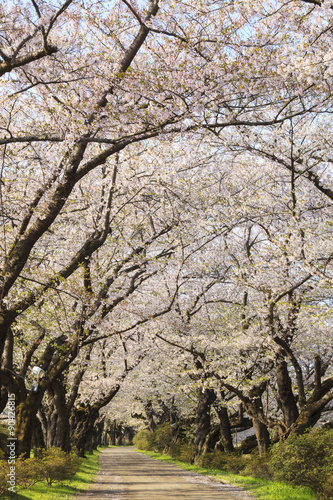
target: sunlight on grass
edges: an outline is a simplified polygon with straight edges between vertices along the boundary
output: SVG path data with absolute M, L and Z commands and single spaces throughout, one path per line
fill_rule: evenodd
M 239 486 L 250 493 L 256 498 L 260 500 L 316 500 L 316 494 L 311 491 L 307 488 L 297 487 L 293 487 L 287 484 L 258 478 L 249 477 L 226 473 L 217 470 L 205 468 L 178 461 L 170 456 L 148 451 L 135 450 L 138 452 L 149 456 L 152 458 L 171 463 L 185 470 L 192 471 L 196 473 L 214 477 L 224 484 L 229 483 Z

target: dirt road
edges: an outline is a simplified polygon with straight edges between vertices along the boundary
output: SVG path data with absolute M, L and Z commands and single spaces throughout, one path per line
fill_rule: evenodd
M 210 478 L 185 471 L 170 464 L 155 460 L 134 451 L 130 448 L 119 447 L 121 448 L 110 448 L 103 450 L 100 459 L 102 466 L 101 470 L 96 479 L 92 489 L 75 498 L 75 500 L 100 500 L 104 498 L 115 500 L 249 500 L 254 498 L 238 488 L 230 485 L 222 484 Z

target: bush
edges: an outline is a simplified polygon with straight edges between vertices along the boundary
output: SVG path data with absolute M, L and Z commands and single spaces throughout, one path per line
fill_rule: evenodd
M 194 462 L 195 454 L 195 445 L 192 443 L 177 443 L 179 444 L 174 444 L 170 446 L 168 453 L 174 458 L 183 462 L 190 463 L 192 464 Z
M 33 458 L 25 460 L 21 459 L 17 459 L 13 465 L 15 468 L 15 490 L 22 488 L 28 488 L 32 486 L 37 482 L 42 480 L 41 469 L 42 471 L 42 466 L 38 460 Z M 0 460 L 0 496 L 10 496 L 15 495 L 8 489 L 11 485 L 7 482 L 10 480 L 9 474 L 10 470 L 10 465 L 7 460 Z
M 151 432 L 146 430 L 139 431 L 134 437 L 133 442 L 138 449 L 158 452 L 160 453 L 167 452 L 171 443 L 171 434 L 170 423 L 165 423 L 156 427 L 155 431 Z
M 158 426 L 153 433 L 146 430 L 139 431 L 134 437 L 133 442 L 136 447 L 141 450 L 153 451 L 161 453 L 167 453 L 176 459 L 184 462 L 193 463 L 195 454 L 195 448 L 194 444 L 181 442 L 182 443 L 172 444 L 172 438 L 170 424 L 168 422 Z
M 226 462 L 225 469 L 226 471 L 231 473 L 236 474 L 242 473 L 246 466 L 246 462 L 245 458 L 241 455 L 233 453 L 229 454 L 226 454 Z
M 47 482 L 49 486 L 54 482 L 62 481 L 70 479 L 77 472 L 82 461 L 75 453 L 66 453 L 58 448 L 52 448 L 42 453 L 42 459 L 35 459 L 40 462 L 42 467 L 41 471 L 42 476 Z
M 141 430 L 134 436 L 133 440 L 133 444 L 140 450 L 150 450 L 150 442 L 149 435 L 149 431 L 145 430 Z
M 160 453 L 165 452 L 163 451 L 167 452 L 171 443 L 171 432 L 170 423 L 166 422 L 166 423 L 159 425 L 155 430 L 152 436 L 152 442 L 153 450 Z
M 16 489 L 26 489 L 38 482 L 46 481 L 49 486 L 53 483 L 70 479 L 78 470 L 82 460 L 78 456 L 73 453 L 66 453 L 57 448 L 42 451 L 41 458 L 17 459 L 15 465 L 15 485 Z M 8 489 L 8 481 L 9 465 L 7 459 L 0 461 L 0 496 L 9 495 L 11 493 Z
M 203 455 L 198 458 L 197 464 L 203 467 L 216 469 L 232 473 L 237 474 L 243 470 L 246 465 L 246 461 L 242 455 L 236 453 L 232 453 L 228 454 L 218 450 L 214 450 Z
M 0 497 L 7 495 L 11 492 L 8 491 L 8 485 L 7 481 L 8 479 L 7 475 L 8 471 L 8 465 L 7 460 L 1 460 L 0 463 Z
M 272 469 L 274 474 L 274 478 L 296 485 L 308 486 L 318 492 L 325 492 L 325 483 L 329 489 L 333 486 L 331 478 L 333 475 L 333 430 L 328 430 L 319 429 L 312 432 L 308 432 L 300 436 L 293 435 L 284 441 L 273 447 L 271 457 L 269 464 Z M 333 498 L 330 496 L 322 498 Z
M 333 499 L 333 476 L 330 476 L 327 480 L 323 485 L 322 491 L 319 497 L 319 500 L 329 500 Z
M 41 460 L 34 458 L 27 459 L 20 459 L 16 460 L 16 483 L 19 488 L 27 489 L 33 485 L 38 482 L 43 481 L 44 478 L 43 473 L 43 466 Z
M 269 463 L 269 455 L 260 456 L 255 454 L 253 454 L 246 457 L 246 465 L 242 473 L 247 476 L 255 477 L 265 479 L 272 479 L 273 473 Z
M 197 463 L 200 467 L 209 468 L 214 468 L 220 470 L 225 470 L 226 458 L 227 454 L 218 450 L 213 450 L 215 451 L 208 452 L 202 455 L 197 459 Z

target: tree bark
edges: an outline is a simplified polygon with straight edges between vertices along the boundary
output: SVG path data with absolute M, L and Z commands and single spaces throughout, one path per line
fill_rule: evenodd
M 39 451 L 46 448 L 44 438 L 44 436 L 41 423 L 39 419 L 37 417 L 35 420 L 35 424 L 32 436 L 32 447 L 34 451 L 34 457 L 38 457 L 38 455 Z
M 221 440 L 223 444 L 224 450 L 226 453 L 230 453 L 234 452 L 234 448 L 232 436 L 231 431 L 231 426 L 230 422 L 227 408 L 216 404 L 214 408 L 219 418 L 219 423 Z
M 49 407 L 46 415 L 47 423 L 47 448 L 54 447 L 60 448 L 65 452 L 70 451 L 70 440 L 69 417 L 69 413 L 66 404 L 66 391 L 63 382 L 63 377 L 60 377 L 55 380 L 47 391 L 49 399 Z
M 279 399 L 284 417 L 284 421 L 288 429 L 292 424 L 298 419 L 299 413 L 295 397 L 293 393 L 291 379 L 289 375 L 286 361 L 280 356 L 283 356 L 280 352 L 277 357 L 276 367 L 277 377 L 276 379 L 277 383 Z
M 264 383 L 259 386 L 256 386 L 251 389 L 249 394 L 252 399 L 252 404 L 255 411 L 252 415 L 253 425 L 258 445 L 259 454 L 261 456 L 267 453 L 270 443 L 270 438 L 268 430 L 266 425 L 258 418 L 254 415 L 259 414 L 257 415 L 263 414 L 263 406 L 261 397 L 266 388 L 266 384 Z
M 91 411 L 90 406 L 82 404 L 79 408 L 73 408 L 70 420 L 70 428 L 71 440 L 72 446 L 76 448 L 79 456 L 83 457 L 85 452 L 89 446 L 89 438 L 93 429 L 95 422 L 98 417 L 98 412 Z
M 16 428 L 17 446 L 16 455 L 25 458 L 29 458 L 30 454 L 33 431 L 34 431 L 37 412 L 39 407 L 40 407 L 44 392 L 42 391 L 35 393 L 30 393 L 25 400 L 17 404 L 16 409 Z
M 93 450 L 96 450 L 98 447 L 103 445 L 103 438 L 105 423 L 105 416 L 103 416 L 95 425 L 93 433 L 92 446 Z
M 148 428 L 150 432 L 154 432 L 154 431 L 156 428 L 156 424 L 154 420 L 154 413 L 152 403 L 149 399 L 145 404 L 144 407 L 148 422 Z
M 253 418 L 253 426 L 257 440 L 259 455 L 262 456 L 266 454 L 270 445 L 270 438 L 268 430 L 266 426 L 259 420 L 255 418 Z
M 216 443 L 219 442 L 220 432 L 220 430 L 219 425 L 215 425 L 210 427 L 210 431 L 206 436 L 206 438 L 204 444 L 202 448 L 202 454 L 204 454 L 215 449 Z
M 197 457 L 202 453 L 206 438 L 209 433 L 211 429 L 211 406 L 214 402 L 216 398 L 215 390 L 206 388 L 198 393 L 198 404 L 196 409 L 195 432 L 195 457 Z
M 87 441 L 91 438 L 94 426 L 99 414 L 100 409 L 108 404 L 113 399 L 120 389 L 120 383 L 118 383 L 113 387 L 112 387 L 107 395 L 102 399 L 92 405 L 86 404 L 88 405 L 82 404 L 77 408 L 73 407 L 72 410 L 70 420 L 70 428 L 71 442 L 77 449 L 80 456 L 84 456 L 84 453 L 87 448 Z M 121 380 L 124 380 L 129 370 L 128 368 L 122 375 Z

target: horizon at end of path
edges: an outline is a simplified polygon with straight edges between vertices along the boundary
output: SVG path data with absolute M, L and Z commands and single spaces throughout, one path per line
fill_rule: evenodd
M 254 500 L 254 497 L 243 490 L 230 484 L 224 484 L 210 477 L 183 470 L 174 465 L 159 461 L 134 451 L 134 447 L 111 447 L 103 450 L 99 458 L 102 468 L 96 477 L 91 489 L 75 497 L 75 500 L 100 500 L 106 498 L 114 500 L 247 500 Z

